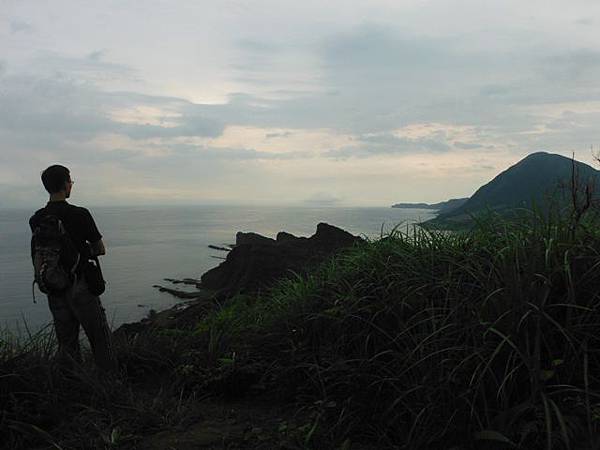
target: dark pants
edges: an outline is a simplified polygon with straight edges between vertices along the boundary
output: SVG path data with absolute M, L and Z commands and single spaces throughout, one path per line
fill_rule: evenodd
M 48 295 L 49 307 L 52 314 L 59 348 L 59 358 L 71 358 L 80 363 L 81 357 L 79 338 L 79 332 L 81 324 L 89 340 L 96 364 L 99 368 L 109 371 L 117 368 L 111 342 L 111 333 L 108 326 L 105 312 L 99 297 L 90 293 L 84 279 L 77 279 L 73 286 L 62 295 Z

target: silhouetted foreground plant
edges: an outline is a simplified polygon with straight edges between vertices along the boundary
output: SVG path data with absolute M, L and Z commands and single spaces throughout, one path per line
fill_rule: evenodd
M 196 394 L 187 392 L 172 380 L 161 382 L 163 377 L 169 377 L 179 358 L 178 349 L 185 346 L 182 340 L 152 332 L 137 335 L 130 339 L 117 341 L 117 353 L 121 368 L 120 373 L 110 375 L 96 371 L 90 361 L 80 365 L 73 363 L 70 367 L 54 362 L 55 343 L 53 334 L 48 327 L 31 336 L 18 340 L 7 333 L 0 342 L 0 426 L 0 448 L 18 449 L 23 448 L 126 448 L 138 440 L 142 434 L 173 426 L 198 417 Z
M 211 344 L 222 355 L 236 353 L 239 361 L 262 362 L 272 386 L 318 411 L 313 432 L 337 444 L 347 437 L 410 449 L 453 448 L 598 448 L 600 401 L 600 341 L 600 228 L 589 222 L 580 224 L 576 233 L 557 217 L 546 219 L 530 214 L 510 223 L 493 216 L 479 222 L 473 232 L 454 234 L 416 229 L 409 233 L 395 232 L 379 240 L 355 248 L 334 259 L 307 278 L 283 282 L 270 293 L 257 299 L 239 298 L 202 324 L 200 330 L 220 342 Z

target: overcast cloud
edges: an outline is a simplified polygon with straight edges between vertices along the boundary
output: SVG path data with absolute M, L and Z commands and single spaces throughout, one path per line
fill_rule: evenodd
M 39 172 L 53 162 L 69 165 L 77 182 L 74 201 L 94 205 L 148 203 L 237 203 L 345 205 L 385 205 L 402 201 L 439 201 L 472 194 L 480 185 L 531 152 L 542 150 L 569 155 L 575 150 L 578 158 L 591 163 L 590 146 L 600 144 L 597 125 L 600 113 L 600 2 L 590 0 L 556 1 L 407 0 L 257 1 L 129 1 L 89 3 L 59 0 L 52 2 L 0 0 L 0 207 L 36 206 L 46 198 L 39 184 Z

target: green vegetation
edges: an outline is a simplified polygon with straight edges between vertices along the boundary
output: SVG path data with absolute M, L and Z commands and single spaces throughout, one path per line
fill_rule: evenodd
M 587 222 L 574 231 L 568 224 L 532 217 L 511 223 L 495 221 L 493 216 L 466 235 L 414 230 L 412 234 L 395 233 L 383 239 L 356 248 L 331 261 L 307 279 L 283 282 L 270 294 L 243 309 L 248 299 L 241 299 L 210 319 L 209 329 L 217 331 L 227 351 L 268 364 L 273 385 L 304 399 L 331 406 L 321 412 L 320 425 L 334 442 L 348 436 L 384 445 L 401 445 L 407 448 L 469 448 L 478 444 L 488 449 L 492 440 L 502 448 L 581 448 L 597 430 L 598 374 L 600 267 L 600 229 Z
M 478 221 L 475 229 L 461 234 L 417 229 L 397 230 L 379 240 L 358 245 L 333 258 L 306 277 L 283 281 L 266 293 L 236 297 L 214 308 L 189 329 L 157 330 L 119 341 L 119 354 L 124 373 L 108 381 L 84 368 L 61 374 L 51 363 L 51 343 L 40 334 L 25 345 L 3 343 L 0 355 L 0 433 L 8 439 L 10 448 L 42 446 L 58 448 L 130 448 L 144 436 L 165 428 L 182 429 L 200 418 L 198 406 L 205 395 L 226 399 L 246 397 L 250 403 L 264 397 L 299 411 L 294 425 L 283 424 L 268 438 L 246 434 L 245 441 L 228 447 L 283 448 L 358 448 L 453 449 L 591 449 L 600 446 L 600 222 L 588 214 L 565 219 L 529 214 L 509 223 L 494 214 Z
M 488 183 L 482 186 L 465 202 L 450 210 L 440 211 L 440 215 L 431 222 L 445 228 L 458 224 L 471 224 L 470 215 L 479 214 L 489 208 L 499 212 L 510 213 L 516 208 L 532 208 L 534 204 L 541 209 L 548 209 L 559 201 L 566 206 L 570 203 L 570 197 L 573 190 L 572 182 L 576 183 L 578 189 L 600 185 L 600 172 L 588 165 L 560 155 L 538 152 L 529 155 L 498 175 Z
M 46 448 L 62 449 L 87 448 L 129 448 L 145 431 L 178 426 L 191 417 L 198 416 L 198 408 L 192 401 L 194 397 L 182 390 L 177 384 L 171 385 L 156 378 L 167 374 L 178 361 L 179 342 L 156 333 L 138 336 L 130 341 L 119 342 L 118 350 L 122 371 L 117 377 L 95 372 L 89 355 L 83 366 L 64 367 L 54 363 L 55 339 L 50 329 L 44 329 L 21 342 L 7 335 L 0 342 L 0 409 L 2 413 L 0 420 L 0 448 L 15 449 Z

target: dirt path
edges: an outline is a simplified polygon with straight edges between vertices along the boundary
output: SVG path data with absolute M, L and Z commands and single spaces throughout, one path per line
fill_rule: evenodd
M 136 447 L 141 450 L 166 450 L 175 449 L 179 450 L 206 449 L 299 449 L 306 448 L 305 440 L 313 425 L 310 414 L 299 414 L 288 407 L 258 400 L 228 401 L 211 399 L 201 402 L 202 419 L 184 428 L 166 430 L 145 437 Z

